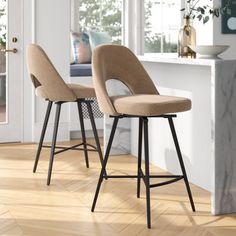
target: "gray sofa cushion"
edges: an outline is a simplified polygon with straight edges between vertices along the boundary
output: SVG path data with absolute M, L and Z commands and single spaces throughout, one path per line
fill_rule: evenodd
M 91 64 L 71 64 L 70 67 L 70 75 L 71 77 L 88 76 L 92 76 L 92 71 Z

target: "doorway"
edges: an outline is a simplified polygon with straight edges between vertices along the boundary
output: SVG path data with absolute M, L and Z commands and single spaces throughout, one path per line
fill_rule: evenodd
M 23 49 L 22 24 L 23 0 L 0 0 L 0 143 L 5 142 L 18 142 L 21 140 L 22 132 L 22 88 L 23 66 Z

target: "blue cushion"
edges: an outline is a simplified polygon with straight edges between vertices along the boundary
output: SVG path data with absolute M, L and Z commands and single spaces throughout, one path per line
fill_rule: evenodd
M 91 61 L 91 50 L 89 40 L 89 36 L 85 33 L 83 32 L 79 33 L 71 31 L 71 63 L 90 63 Z
M 74 77 L 81 76 L 92 76 L 92 71 L 91 64 L 71 64 L 70 67 L 70 76 Z
M 95 47 L 101 44 L 110 44 L 112 43 L 112 39 L 110 35 L 106 32 L 97 32 L 91 31 L 90 30 L 89 35 L 90 44 L 92 51 L 96 48 Z

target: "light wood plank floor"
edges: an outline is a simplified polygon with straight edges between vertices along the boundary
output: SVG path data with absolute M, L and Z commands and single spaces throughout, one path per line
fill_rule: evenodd
M 152 235 L 171 236 L 175 235 L 188 236 L 236 236 L 236 215 L 214 216 L 210 215 L 210 194 L 206 191 L 193 185 L 191 185 L 197 210 L 198 211 L 192 214 L 183 181 L 156 189 L 152 189 L 151 193 L 152 215 L 152 230 L 147 230 L 146 225 L 146 215 L 144 186 L 142 184 L 142 199 L 136 199 L 136 181 L 132 179 L 116 179 L 104 181 L 98 201 L 95 213 L 91 213 L 90 209 L 100 168 L 97 153 L 90 153 L 90 169 L 86 168 L 82 152 L 75 151 L 67 152 L 59 156 L 55 160 L 51 187 L 46 187 L 46 180 L 49 150 L 43 151 L 36 175 L 32 173 L 33 160 L 35 155 L 36 145 L 32 144 L 24 145 L 0 145 L 0 235 L 36 235 L 40 236 L 95 235 L 111 236 L 116 235 Z M 111 157 L 108 168 L 111 173 L 128 173 L 132 174 L 136 173 L 136 158 L 128 156 Z M 153 166 L 151 168 L 153 172 L 164 172 Z

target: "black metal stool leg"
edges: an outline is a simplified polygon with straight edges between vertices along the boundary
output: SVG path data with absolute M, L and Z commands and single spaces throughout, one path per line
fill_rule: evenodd
M 48 175 L 47 181 L 47 185 L 50 185 L 52 170 L 54 157 L 55 151 L 55 149 L 57 137 L 58 128 L 60 116 L 61 108 L 62 103 L 56 103 L 56 111 L 54 127 L 52 142 L 50 158 L 49 164 Z
M 137 179 L 137 198 L 140 198 L 140 183 L 141 177 L 140 173 L 142 160 L 142 140 L 143 126 L 143 122 L 142 118 L 139 118 L 139 130 L 138 147 L 138 162 Z
M 99 156 L 101 164 L 102 166 L 103 160 L 103 156 L 101 148 L 99 139 L 96 126 L 92 109 L 91 102 L 88 101 L 86 102 L 89 115 L 91 124 L 92 127 L 95 140 L 97 149 Z M 106 176 L 106 172 L 105 170 L 105 174 Z
M 172 117 L 169 117 L 168 119 L 170 128 L 172 133 L 173 138 L 175 145 L 178 156 L 179 161 L 184 178 L 185 183 L 188 194 L 192 209 L 193 212 L 195 212 L 195 207 L 191 191 L 188 180 L 184 164 L 181 152 L 178 141 L 174 125 Z
M 145 176 L 146 194 L 146 198 L 147 216 L 147 227 L 150 228 L 151 228 L 151 218 L 150 201 L 150 182 L 149 165 L 149 150 L 148 133 L 148 120 L 145 116 L 145 118 L 143 118 L 144 124 L 144 141 L 145 159 Z
M 86 163 L 86 167 L 89 168 L 89 163 L 88 154 L 86 140 L 85 130 L 84 125 L 83 114 L 81 101 L 77 101 L 77 103 L 79 115 L 81 130 L 82 139 L 84 150 L 84 154 Z
M 100 175 L 97 186 L 93 202 L 91 210 L 93 213 L 96 205 L 97 200 L 101 185 L 102 181 L 104 177 L 105 170 L 109 155 L 113 140 L 117 126 L 119 118 L 117 117 L 115 117 L 114 120 L 110 136 L 106 150 L 105 157 L 103 161 L 101 170 Z
M 34 174 L 36 172 L 38 163 L 40 156 L 42 148 L 45 135 L 45 134 L 47 127 L 48 122 L 50 115 L 51 109 L 53 102 L 49 101 L 48 104 L 45 116 L 43 127 L 41 133 L 40 141 L 39 142 L 36 156 L 34 165 L 33 170 Z

